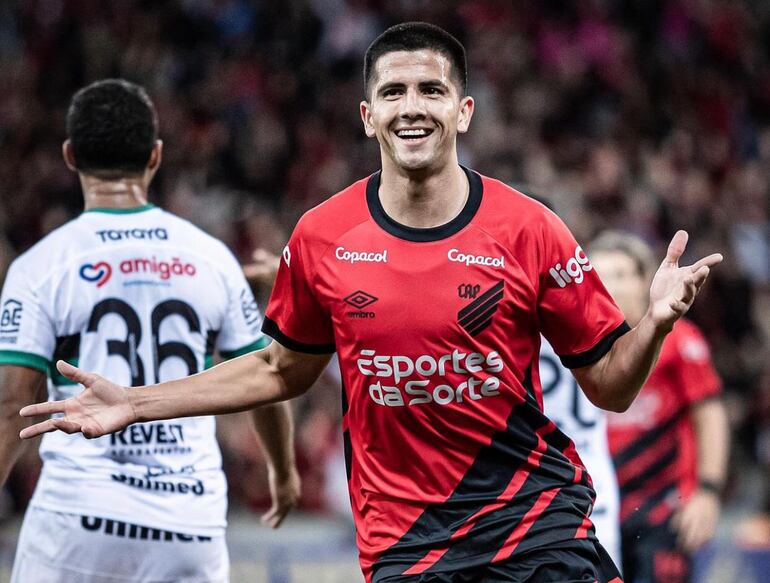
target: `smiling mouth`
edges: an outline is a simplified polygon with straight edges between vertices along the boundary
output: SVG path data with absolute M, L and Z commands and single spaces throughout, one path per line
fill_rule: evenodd
M 395 133 L 397 137 L 402 139 L 409 140 L 414 140 L 424 138 L 428 136 L 433 133 L 433 129 L 417 128 L 406 129 L 396 130 Z

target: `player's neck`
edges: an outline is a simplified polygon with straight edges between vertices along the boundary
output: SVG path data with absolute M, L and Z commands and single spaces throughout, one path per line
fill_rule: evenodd
M 115 180 L 105 180 L 81 174 L 80 179 L 84 198 L 85 210 L 109 208 L 110 209 L 129 209 L 147 205 L 147 188 L 144 177 L 130 178 L 123 178 Z
M 446 224 L 461 212 L 468 198 L 469 184 L 466 174 L 456 162 L 448 165 L 438 172 L 406 173 L 384 163 L 379 190 L 380 201 L 385 212 L 390 218 L 403 225 L 414 228 L 429 228 Z

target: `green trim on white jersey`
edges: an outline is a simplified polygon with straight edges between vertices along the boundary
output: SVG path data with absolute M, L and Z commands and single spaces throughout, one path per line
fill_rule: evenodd
M 32 353 L 20 351 L 4 350 L 0 350 L 0 365 L 12 365 L 23 366 L 35 369 L 47 374 L 49 374 L 51 363 L 48 359 Z
M 228 360 L 262 349 L 269 345 L 271 341 L 267 336 L 263 336 L 262 338 L 248 345 L 233 351 L 220 351 L 221 356 L 225 359 Z
M 155 204 L 149 203 L 141 206 L 126 208 L 119 208 L 101 207 L 88 209 L 83 212 L 87 213 L 94 212 L 112 214 L 131 214 L 144 212 L 156 208 Z

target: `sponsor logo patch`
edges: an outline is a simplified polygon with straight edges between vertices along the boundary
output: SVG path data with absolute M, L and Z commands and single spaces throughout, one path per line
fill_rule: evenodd
M 191 494 L 195 496 L 202 496 L 205 492 L 204 483 L 199 480 L 168 479 L 162 480 L 150 475 L 142 476 L 122 474 L 112 474 L 111 477 L 113 481 L 132 487 L 143 490 L 159 492 L 170 494 Z
M 159 279 L 165 281 L 173 277 L 194 277 L 197 272 L 195 265 L 191 263 L 186 263 L 175 257 L 170 261 L 158 260 L 154 256 L 150 258 L 138 258 L 123 260 L 119 265 L 120 272 L 127 275 L 138 274 L 146 274 L 157 275 Z
M 157 240 L 164 241 L 169 239 L 167 229 L 160 227 L 154 228 L 145 228 L 119 229 L 100 230 L 95 232 L 101 242 L 119 241 L 128 240 Z
M 468 353 L 455 349 L 452 353 L 435 356 L 426 354 L 417 356 L 379 354 L 374 350 L 362 349 L 356 363 L 359 372 L 366 377 L 372 377 L 368 390 L 370 398 L 378 405 L 392 407 L 416 406 L 432 403 L 443 406 L 498 396 L 501 382 L 496 375 L 504 370 L 504 363 L 498 352 L 481 353 L 477 352 Z M 452 383 L 447 381 L 450 376 L 454 377 Z M 463 380 L 455 385 L 458 378 Z
M 560 261 L 553 267 L 548 272 L 561 289 L 573 282 L 579 285 L 584 279 L 584 272 L 592 271 L 593 267 L 583 249 L 578 245 L 575 250 L 574 255 L 565 262 L 563 267 Z
M 8 334 L 13 335 L 18 333 L 20 329 L 22 313 L 23 313 L 23 304 L 17 300 L 10 298 L 3 303 L 2 310 L 2 314 L 0 318 L 0 334 L 4 335 Z M 3 337 L 1 341 L 15 343 L 16 338 L 14 337 L 12 342 L 9 338 Z
M 86 530 L 93 532 L 101 532 L 106 535 L 111 535 L 130 539 L 147 540 L 169 542 L 175 540 L 181 542 L 212 542 L 212 537 L 184 534 L 116 520 L 97 517 L 81 516 L 81 527 Z
M 375 252 L 359 251 L 354 251 L 348 250 L 343 247 L 337 247 L 335 251 L 335 256 L 337 260 L 348 262 L 352 264 L 359 262 L 387 263 L 388 250 L 387 249 Z
M 112 275 L 112 268 L 110 264 L 103 261 L 95 263 L 87 263 L 81 266 L 79 270 L 80 277 L 86 281 L 92 283 L 96 283 L 96 287 L 101 287 L 109 281 Z
M 147 423 L 133 424 L 120 431 L 110 434 L 110 446 L 123 446 L 152 445 L 159 444 L 163 445 L 184 443 L 183 425 L 173 423 L 169 424 L 160 422 L 158 423 Z
M 361 290 L 358 290 L 343 299 L 348 304 L 360 310 L 378 301 L 378 298 Z
M 347 316 L 351 318 L 361 318 L 363 319 L 375 317 L 375 313 L 371 311 L 364 311 L 364 309 L 378 301 L 378 298 L 361 290 L 358 290 L 344 298 L 344 302 L 353 307 L 358 311 L 348 311 Z
M 455 248 L 451 248 L 448 252 L 447 256 L 449 261 L 461 263 L 465 264 L 466 266 L 477 265 L 499 268 L 505 268 L 505 261 L 504 256 L 496 257 L 481 255 L 466 254 Z
M 241 309 L 245 321 L 248 326 L 252 326 L 260 321 L 261 314 L 257 303 L 253 295 L 250 290 L 243 289 L 240 294 Z
M 120 431 L 110 434 L 110 456 L 114 459 L 125 462 L 144 457 L 152 457 L 160 455 L 179 455 L 191 452 L 192 448 L 185 443 L 183 424 L 158 422 L 134 424 Z

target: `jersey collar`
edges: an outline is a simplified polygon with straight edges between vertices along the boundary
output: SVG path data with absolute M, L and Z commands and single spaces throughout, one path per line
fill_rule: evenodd
M 435 227 L 425 228 L 410 227 L 397 222 L 385 213 L 378 195 L 381 176 L 381 171 L 376 172 L 369 178 L 366 189 L 367 204 L 371 215 L 375 222 L 388 233 L 405 240 L 415 242 L 431 242 L 447 238 L 457 233 L 470 223 L 481 204 L 483 189 L 481 178 L 476 172 L 461 166 L 469 181 L 469 196 L 461 212 L 447 223 Z
M 155 204 L 149 203 L 141 206 L 126 208 L 112 208 L 106 207 L 92 208 L 85 211 L 85 213 L 94 212 L 113 214 L 132 214 L 147 211 L 156 208 Z

